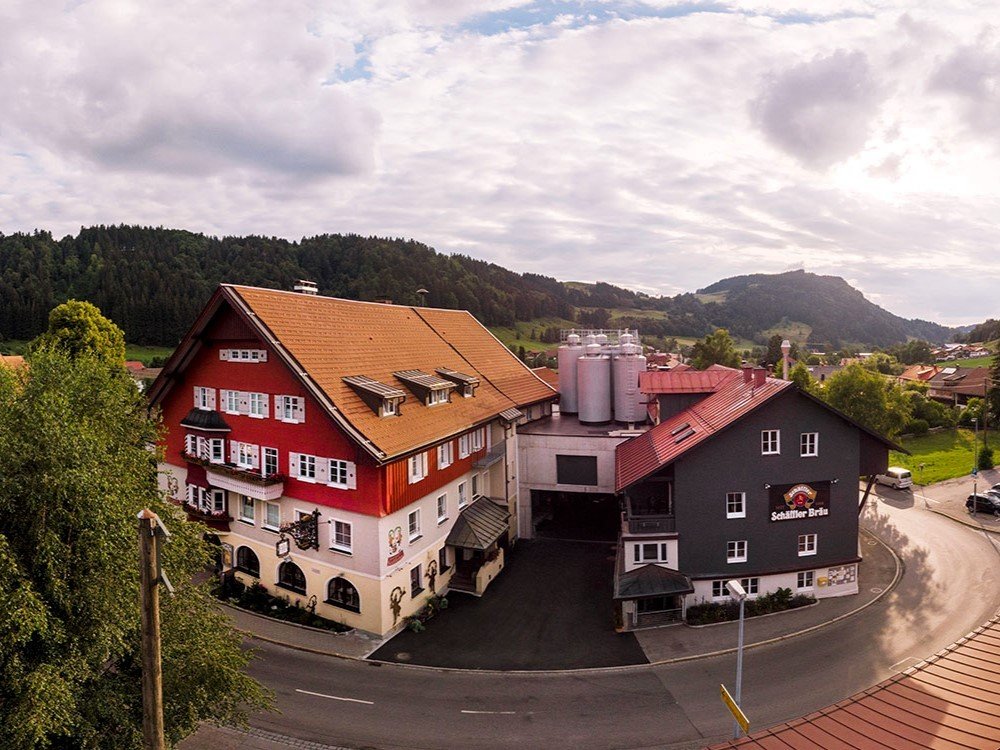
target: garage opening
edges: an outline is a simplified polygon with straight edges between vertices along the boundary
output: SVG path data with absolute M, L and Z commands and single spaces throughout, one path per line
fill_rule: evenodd
M 613 494 L 601 493 L 583 493 L 541 490 L 531 490 L 532 516 L 536 536 L 548 538 L 609 542 L 617 542 L 621 521 L 620 501 Z

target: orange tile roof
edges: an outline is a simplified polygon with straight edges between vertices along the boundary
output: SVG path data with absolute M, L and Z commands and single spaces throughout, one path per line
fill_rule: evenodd
M 249 287 L 224 285 L 223 290 L 239 299 L 301 367 L 302 374 L 326 395 L 343 417 L 386 458 L 405 454 L 494 418 L 505 409 L 556 395 L 468 313 L 362 302 Z M 422 370 L 433 374 L 440 367 L 480 376 L 481 382 L 472 399 L 453 394 L 450 403 L 426 406 L 392 373 L 404 370 Z M 379 417 L 342 378 L 363 375 L 403 390 L 408 395 L 397 417 Z
M 749 737 L 712 746 L 713 750 L 740 748 L 744 750 L 769 750 L 776 747 L 803 750 L 824 750 L 842 747 L 861 747 L 876 750 L 898 750 L 902 748 L 976 749 L 995 750 L 1000 743 L 1000 620 L 995 618 L 981 628 L 927 661 L 832 706 L 795 720 L 753 733 Z
M 532 372 L 553 388 L 558 389 L 559 383 L 559 375 L 558 371 L 543 365 L 542 367 L 538 367 L 532 368 Z

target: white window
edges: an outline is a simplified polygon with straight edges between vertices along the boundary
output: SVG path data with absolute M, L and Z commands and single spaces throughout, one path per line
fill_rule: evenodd
M 459 437 L 459 458 L 462 459 L 468 457 L 471 452 L 471 434 L 466 434 Z
M 741 585 L 748 596 L 756 596 L 759 592 L 759 578 L 756 577 L 752 578 L 747 578 L 741 579 Z
M 437 497 L 437 511 L 438 525 L 444 522 L 448 519 L 447 512 L 447 494 L 442 494 Z
M 437 464 L 439 470 L 447 467 L 453 463 L 453 453 L 454 443 L 451 441 L 437 447 Z
M 817 547 L 817 535 L 813 532 L 812 534 L 798 535 L 798 555 L 801 556 L 815 555 Z
M 227 414 L 239 414 L 239 405 L 240 395 L 239 391 L 229 390 L 223 391 L 224 409 Z
M 651 543 L 643 543 L 634 545 L 634 562 L 639 563 L 664 563 L 668 562 L 667 555 L 667 544 L 663 542 L 655 542 Z
M 277 503 L 265 502 L 265 514 L 263 523 L 263 527 L 269 530 L 278 531 L 280 527 L 280 507 Z
M 213 410 L 215 407 L 215 390 L 207 387 L 194 387 L 195 400 L 194 404 L 196 408 L 204 410 Z
M 421 565 L 416 565 L 410 572 L 410 588 L 411 598 L 414 598 L 423 591 L 423 587 L 421 585 Z
M 480 494 L 479 479 L 479 474 L 473 474 L 471 478 L 471 493 L 473 498 L 477 498 Z
M 448 402 L 448 391 L 444 388 L 439 390 L 431 390 L 428 395 L 427 405 L 430 406 Z
M 197 488 L 197 499 L 196 504 L 199 509 L 205 512 L 216 513 L 221 513 L 226 511 L 226 494 L 224 490 L 218 489 L 207 490 L 203 488 Z
M 800 590 L 814 588 L 814 571 L 800 571 L 797 575 L 797 588 Z
M 733 563 L 746 562 L 747 558 L 747 540 L 739 540 L 737 541 L 727 541 L 727 563 Z
M 350 523 L 337 520 L 331 521 L 331 541 L 330 545 L 331 549 L 349 554 L 352 553 L 352 524 Z
M 310 481 L 315 481 L 316 477 L 316 457 L 312 455 L 300 454 L 298 458 L 298 469 L 297 478 Z
M 259 459 L 258 446 L 247 443 L 238 442 L 236 445 L 236 465 L 240 468 L 257 468 Z
M 275 400 L 275 416 L 282 421 L 292 423 L 299 423 L 305 421 L 304 401 L 303 397 L 298 397 L 283 395 L 278 395 Z
M 408 459 L 408 467 L 409 483 L 412 484 L 421 481 L 426 477 L 428 472 L 427 467 L 427 453 L 423 452 Z
M 800 438 L 800 455 L 803 457 L 814 457 L 818 456 L 818 432 L 811 432 L 809 433 L 801 433 Z
M 266 394 L 260 393 L 249 393 L 249 416 L 256 418 L 264 418 L 267 416 L 268 406 L 267 402 L 268 398 Z
M 270 447 L 265 447 L 263 450 L 263 465 L 262 474 L 265 476 L 269 476 L 278 473 L 278 449 Z
M 742 518 L 746 518 L 745 499 L 745 492 L 731 492 L 726 494 L 726 509 L 727 519 Z
M 457 490 L 458 494 L 458 505 L 459 509 L 464 508 L 468 502 L 468 498 L 466 488 L 466 484 L 467 483 L 463 482 L 458 484 Z
M 243 495 L 242 494 L 240 502 L 239 520 L 245 522 L 252 524 L 255 523 L 255 502 L 253 498 Z
M 393 416 L 398 414 L 398 409 L 397 407 L 398 401 L 394 399 L 388 399 L 383 401 L 382 408 L 382 416 Z
M 480 451 L 485 447 L 485 428 L 480 428 L 472 432 L 472 452 Z
M 329 484 L 344 488 L 348 488 L 348 473 L 349 465 L 347 461 L 336 459 L 329 459 Z
M 715 599 L 722 598 L 728 596 L 728 591 L 726 587 L 727 580 L 714 580 L 712 583 L 712 598 Z
M 408 521 L 409 541 L 412 542 L 421 537 L 420 528 L 420 510 L 416 509 L 408 514 Z
M 765 430 L 761 432 L 761 451 L 762 455 L 772 455 L 780 453 L 780 430 Z

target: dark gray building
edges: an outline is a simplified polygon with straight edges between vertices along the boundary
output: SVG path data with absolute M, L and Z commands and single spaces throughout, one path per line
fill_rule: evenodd
M 705 371 L 643 373 L 639 387 L 658 402 L 661 420 L 652 430 L 619 446 L 616 452 L 616 489 L 623 495 L 624 511 L 616 588 L 625 627 L 644 626 L 678 618 L 689 604 L 726 598 L 725 582 L 736 577 L 752 597 L 782 587 L 822 597 L 852 594 L 858 591 L 858 478 L 885 471 L 889 449 L 898 447 L 788 382 L 767 377 L 764 370 L 715 368 Z

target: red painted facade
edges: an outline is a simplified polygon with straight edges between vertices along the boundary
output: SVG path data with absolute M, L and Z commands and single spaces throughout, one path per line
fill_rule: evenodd
M 428 448 L 428 476 L 414 484 L 409 484 L 408 461 L 404 459 L 381 466 L 344 433 L 309 394 L 272 348 L 257 338 L 252 329 L 230 308 L 223 306 L 204 333 L 202 346 L 185 368 L 162 402 L 162 413 L 166 434 L 163 444 L 165 461 L 175 465 L 187 465 L 193 481 L 204 480 L 204 471 L 197 464 L 187 461 L 183 454 L 185 434 L 219 437 L 219 433 L 202 432 L 181 426 L 180 422 L 194 407 L 194 389 L 199 386 L 215 389 L 216 407 L 232 431 L 224 435 L 226 442 L 225 457 L 229 461 L 229 443 L 233 440 L 278 449 L 278 472 L 285 476 L 284 496 L 314 504 L 375 516 L 388 515 L 431 493 L 469 471 L 473 463 L 485 454 L 485 448 L 463 459 L 458 459 L 458 440 L 453 438 L 455 462 L 442 470 L 438 470 L 436 447 Z M 289 476 L 289 452 L 350 461 L 356 465 L 357 489 L 347 490 L 304 481 Z M 236 390 L 269 394 L 269 414 L 264 419 L 224 413 L 222 390 Z M 274 419 L 274 404 L 278 395 L 303 397 L 305 405 L 305 420 L 297 425 Z M 228 361 L 220 359 L 220 349 L 266 349 L 267 362 Z

